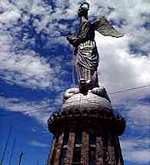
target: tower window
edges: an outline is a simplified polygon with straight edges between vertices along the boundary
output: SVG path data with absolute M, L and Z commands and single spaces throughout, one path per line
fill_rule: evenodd
M 96 155 L 95 148 L 94 147 L 90 147 L 89 156 L 89 165 L 96 165 Z
M 66 156 L 66 152 L 68 150 L 65 148 L 63 148 L 61 154 L 60 158 L 60 162 L 59 165 L 64 165 L 64 160 Z
M 76 147 L 75 146 L 73 156 L 73 160 L 72 165 L 80 165 L 81 153 L 81 152 L 80 148 Z
M 63 141 L 63 145 L 67 145 L 69 136 L 69 132 L 67 130 L 64 135 Z
M 81 144 L 82 142 L 82 130 L 81 129 L 76 131 L 75 144 Z
M 96 138 L 95 131 L 91 129 L 90 128 L 89 135 L 89 144 L 96 144 Z

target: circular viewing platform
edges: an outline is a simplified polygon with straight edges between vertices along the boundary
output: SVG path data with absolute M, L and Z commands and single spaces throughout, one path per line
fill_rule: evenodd
M 64 129 L 69 129 L 74 127 L 77 128 L 83 127 L 85 128 L 94 127 L 98 129 L 103 125 L 104 126 L 109 130 L 113 131 L 116 135 L 120 135 L 124 132 L 125 126 L 125 121 L 122 117 L 118 115 L 114 115 L 111 103 L 107 98 L 103 97 L 102 92 L 97 94 L 96 94 L 91 91 L 88 92 L 87 95 L 81 94 L 83 93 L 78 93 L 76 89 L 76 93 L 72 94 L 69 95 L 69 97 L 64 99 L 64 102 L 60 111 L 58 112 L 53 113 L 50 117 L 48 121 L 49 130 L 55 134 L 56 131 L 57 133 L 57 128 Z

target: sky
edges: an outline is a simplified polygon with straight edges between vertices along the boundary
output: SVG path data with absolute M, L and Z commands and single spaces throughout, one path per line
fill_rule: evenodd
M 62 104 L 64 90 L 75 86 L 74 70 L 73 63 L 73 49 L 69 44 L 64 36 L 76 32 L 79 26 L 79 22 L 77 18 L 77 12 L 79 5 L 79 0 L 5 0 L 0 0 L 0 138 L 0 159 L 2 159 L 3 151 L 7 140 L 9 129 L 11 134 L 7 149 L 4 158 L 3 165 L 8 165 L 10 161 L 12 165 L 16 165 L 19 159 L 19 155 L 23 152 L 22 165 L 35 165 L 33 164 L 45 165 L 51 145 L 52 136 L 47 129 L 47 120 L 54 111 L 58 111 Z M 99 85 L 105 87 L 110 96 L 114 110 L 125 118 L 127 123 L 126 129 L 120 139 L 125 165 L 148 165 L 150 162 L 150 141 L 149 137 L 150 127 L 150 86 L 150 69 L 150 18 L 150 4 L 148 0 L 104 0 L 89 0 L 90 5 L 89 20 L 92 21 L 104 15 L 111 22 L 114 27 L 124 34 L 124 37 L 120 38 L 105 37 L 96 32 L 96 41 L 100 58 L 98 70 L 99 80 Z M 112 93 L 119 90 L 137 87 L 146 85 L 147 87 L 135 90 L 111 94 Z M 12 160 L 11 153 L 13 151 Z

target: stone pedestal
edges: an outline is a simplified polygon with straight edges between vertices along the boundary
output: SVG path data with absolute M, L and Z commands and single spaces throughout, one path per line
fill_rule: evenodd
M 48 161 L 48 165 L 123 165 L 123 160 L 120 147 L 119 142 L 118 136 L 122 134 L 125 128 L 125 123 L 124 119 L 120 116 L 114 116 L 112 108 L 109 99 L 93 93 L 89 91 L 87 95 L 84 95 L 80 93 L 76 93 L 65 100 L 63 105 L 61 111 L 57 113 L 55 113 L 49 118 L 48 123 L 49 130 L 54 134 L 54 140 L 53 149 L 49 157 Z

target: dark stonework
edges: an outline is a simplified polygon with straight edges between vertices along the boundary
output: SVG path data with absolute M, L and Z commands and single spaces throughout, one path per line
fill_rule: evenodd
M 81 164 L 83 165 L 87 165 L 89 161 L 89 155 L 88 157 L 89 153 L 89 135 L 87 130 L 83 131 L 82 135 L 82 139 L 81 154 Z
M 61 133 L 57 139 L 55 139 L 55 142 L 53 151 L 52 154 L 51 152 L 52 156 L 48 163 L 49 165 L 53 164 L 51 165 L 59 165 L 61 152 L 63 141 L 64 133 Z
M 106 161 L 108 165 L 116 165 L 117 163 L 115 157 L 115 144 L 114 137 L 109 133 L 108 133 L 107 148 L 107 159 L 106 160 L 108 161 Z
M 75 134 L 72 130 L 71 132 L 70 130 L 69 137 L 67 145 L 67 150 L 65 159 L 64 164 L 65 165 L 67 165 L 72 164 L 73 154 L 75 139 Z
M 102 128 L 98 131 L 97 129 L 96 143 L 96 164 L 103 165 L 105 164 L 104 160 L 105 156 L 106 155 L 104 155 L 106 150 L 104 144 L 105 146 L 104 141 L 103 135 Z

